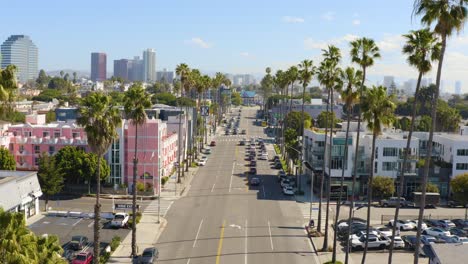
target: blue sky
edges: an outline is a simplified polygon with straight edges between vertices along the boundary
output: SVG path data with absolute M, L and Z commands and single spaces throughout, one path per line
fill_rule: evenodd
M 267 65 L 275 69 L 284 69 L 306 58 L 314 60 L 317 64 L 320 59 L 320 49 L 329 44 L 335 44 L 342 48 L 344 65 L 349 65 L 348 42 L 358 36 L 367 36 L 375 39 L 382 50 L 382 58 L 370 72 L 372 80 L 380 81 L 383 75 L 395 75 L 398 81 L 416 77 L 416 73 L 407 66 L 400 51 L 403 41 L 400 34 L 419 28 L 419 18 L 411 18 L 412 0 L 375 1 L 367 0 L 316 1 L 308 0 L 268 1 L 241 0 L 233 1 L 196 0 L 151 1 L 138 0 L 90 1 L 86 0 L 74 1 L 1 1 L 3 25 L 0 29 L 0 41 L 5 40 L 10 34 L 28 34 L 39 48 L 39 67 L 48 70 L 71 69 L 90 71 L 90 53 L 94 51 L 106 51 L 108 58 L 108 70 L 112 71 L 113 60 L 141 55 L 144 48 L 155 48 L 157 53 L 157 68 L 173 69 L 177 64 L 184 62 L 195 68 L 207 71 L 217 71 L 237 73 L 262 73 Z M 444 74 L 447 84 L 455 80 L 461 80 L 468 91 L 468 38 L 463 32 L 450 40 Z

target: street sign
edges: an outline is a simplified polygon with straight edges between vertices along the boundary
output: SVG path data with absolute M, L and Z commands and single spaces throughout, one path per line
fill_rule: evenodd
M 121 209 L 119 210 L 131 209 L 133 208 L 132 204 L 115 204 L 114 207 L 116 210 Z M 140 205 L 137 204 L 136 206 L 138 211 L 140 207 Z
M 201 116 L 208 116 L 209 114 L 209 107 L 207 106 L 201 106 Z

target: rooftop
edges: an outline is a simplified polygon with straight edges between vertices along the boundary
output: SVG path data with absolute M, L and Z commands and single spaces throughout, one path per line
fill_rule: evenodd
M 461 263 L 460 261 L 464 259 L 468 259 L 468 244 L 446 243 L 447 244 L 438 243 L 434 243 L 430 245 L 432 249 L 437 256 L 441 264 L 456 264 Z

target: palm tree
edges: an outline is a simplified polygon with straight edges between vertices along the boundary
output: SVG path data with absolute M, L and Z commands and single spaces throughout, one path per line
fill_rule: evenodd
M 188 76 L 190 72 L 190 69 L 188 65 L 184 63 L 182 63 L 176 66 L 176 73 L 179 77 L 180 75 L 181 85 L 181 95 L 184 91 L 184 87 L 185 88 L 184 84 L 186 83 Z
M 359 89 L 359 97 L 362 98 L 363 92 L 365 88 L 366 71 L 368 67 L 372 66 L 374 64 L 374 60 L 380 57 L 379 49 L 373 40 L 365 37 L 354 40 L 350 43 L 351 47 L 350 53 L 352 62 L 356 63 L 361 67 L 362 73 L 362 80 Z M 361 120 L 362 110 L 359 105 L 356 141 L 355 154 L 355 158 L 353 166 L 353 177 L 356 177 L 359 157 L 359 148 L 360 134 Z M 354 211 L 354 201 L 355 191 L 356 190 L 352 189 L 351 201 L 350 206 L 350 211 Z M 351 217 L 348 220 L 348 227 L 351 226 Z M 349 263 L 348 262 L 348 258 L 345 258 L 345 264 Z
M 411 151 L 410 146 L 415 121 L 417 104 L 416 98 L 418 97 L 422 76 L 432 70 L 432 61 L 439 59 L 441 48 L 441 44 L 435 36 L 435 34 L 428 29 L 422 29 L 415 31 L 410 31 L 410 34 L 403 35 L 406 40 L 406 43 L 403 48 L 403 53 L 409 56 L 407 60 L 409 64 L 417 69 L 419 73 L 412 108 L 412 114 L 409 132 L 408 134 L 406 147 L 404 152 L 403 160 L 400 171 L 399 188 L 397 191 L 398 201 L 403 194 L 405 170 L 407 169 L 407 161 Z M 392 263 L 394 240 L 396 229 L 396 225 L 393 225 L 392 230 L 392 236 L 389 251 L 389 255 L 388 264 Z M 394 223 L 396 223 L 399 215 L 400 203 L 397 203 L 395 211 Z
M 422 190 L 421 201 L 418 218 L 418 230 L 416 238 L 416 248 L 414 254 L 414 263 L 418 264 L 419 256 L 422 218 L 424 213 L 426 189 L 430 162 L 432 154 L 432 146 L 434 131 L 436 124 L 437 105 L 438 101 L 442 69 L 447 40 L 455 31 L 458 32 L 462 29 L 467 19 L 467 8 L 468 0 L 441 0 L 437 1 L 425 0 L 415 0 L 413 13 L 416 15 L 421 15 L 421 24 L 429 26 L 435 24 L 434 30 L 435 34 L 439 36 L 441 40 L 441 47 L 436 78 L 436 85 L 434 93 L 431 112 L 432 126 L 430 127 L 429 136 L 427 143 L 428 147 L 424 167 L 422 184 L 421 186 Z
M 285 126 L 284 128 L 285 123 L 284 120 L 286 113 L 286 109 L 284 105 L 284 104 L 287 99 L 287 93 L 288 79 L 287 72 L 281 71 L 283 70 L 278 70 L 275 75 L 275 80 L 276 84 L 279 88 L 279 90 L 282 96 L 280 108 L 281 128 L 281 133 L 279 137 L 281 140 L 280 139 L 281 145 L 281 150 L 283 154 L 285 150 L 284 145 L 284 134 Z
M 183 63 L 180 64 L 176 66 L 176 73 L 179 77 L 180 75 L 181 83 L 181 90 L 180 88 L 181 94 L 186 90 L 186 86 L 189 86 L 190 82 L 189 80 L 190 76 L 190 69 L 187 64 Z M 179 105 L 179 114 L 178 145 L 178 165 L 177 169 L 178 171 L 178 177 L 177 182 L 180 183 L 181 171 L 181 165 L 180 154 L 182 150 L 181 145 L 181 137 L 182 115 L 182 107 L 183 106 Z M 188 162 L 186 162 L 186 169 L 188 172 Z M 185 143 L 184 145 L 184 154 L 185 152 Z
M 293 91 L 294 82 L 295 83 L 299 76 L 298 68 L 295 66 L 291 66 L 286 72 L 287 79 L 289 84 L 290 84 L 290 88 L 289 105 L 288 113 L 293 111 L 292 110 Z M 289 163 L 289 158 L 286 158 L 287 151 L 284 151 L 283 153 L 284 157 L 288 160 L 288 165 Z
M 370 224 L 370 220 L 372 197 L 374 171 L 375 151 L 375 145 L 377 137 L 381 134 L 383 126 L 389 126 L 393 121 L 393 115 L 396 107 L 392 100 L 392 96 L 388 96 L 386 88 L 382 86 L 373 86 L 373 88 L 366 91 L 362 98 L 360 106 L 362 108 L 363 118 L 367 123 L 367 128 L 372 131 L 373 135 L 372 141 L 371 162 L 371 168 L 367 186 L 368 186 L 367 191 L 368 202 L 367 209 L 367 219 L 366 234 L 369 234 Z M 362 264 L 365 264 L 365 262 L 368 246 L 368 239 L 366 239 L 362 260 Z
M 16 97 L 17 87 L 16 75 L 17 67 L 14 65 L 9 65 L 4 69 L 0 69 L 0 102 L 2 102 L 0 109 L 0 118 L 5 116 L 12 111 L 13 111 L 12 104 Z
M 362 80 L 362 72 L 351 67 L 347 67 L 341 74 L 341 80 L 346 88 L 341 94 L 342 100 L 344 101 L 345 105 L 347 120 L 347 125 L 345 137 L 345 143 L 343 159 L 343 164 L 341 177 L 340 184 L 340 190 L 344 189 L 343 188 L 344 180 L 345 164 L 347 164 L 348 158 L 348 143 L 350 124 L 353 113 L 353 108 L 356 103 L 359 99 L 359 93 L 354 89 L 359 86 Z M 338 198 L 335 219 L 335 223 L 337 223 L 340 212 L 341 203 L 342 195 L 341 190 Z M 337 233 L 335 228 L 334 232 L 334 236 L 333 255 L 336 255 L 336 247 Z M 356 178 L 354 174 L 351 189 L 354 190 L 355 186 Z M 351 209 L 349 212 L 349 218 L 353 217 Z M 347 239 L 346 248 L 349 248 L 349 239 Z M 349 254 L 348 249 L 345 254 Z M 348 232 L 352 231 L 348 228 Z M 333 257 L 334 260 L 337 257 Z
M 78 110 L 79 114 L 77 121 L 79 125 L 83 126 L 86 133 L 87 134 L 88 144 L 92 152 L 98 156 L 98 161 L 96 173 L 96 202 L 94 211 L 95 215 L 94 222 L 94 263 L 99 263 L 100 247 L 100 213 L 101 209 L 100 198 L 100 189 L 101 161 L 114 140 L 117 136 L 117 128 L 121 123 L 121 118 L 118 109 L 112 105 L 110 97 L 100 92 L 95 92 L 90 94 L 82 100 Z
M 299 79 L 302 84 L 303 88 L 302 99 L 302 110 L 301 114 L 302 119 L 301 126 L 301 135 L 303 138 L 304 134 L 304 114 L 305 94 L 306 88 L 309 84 L 311 81 L 316 70 L 314 66 L 313 65 L 313 61 L 311 60 L 306 60 L 308 59 L 304 60 L 298 65 L 299 69 Z M 299 191 L 301 191 L 301 182 L 299 177 L 298 186 Z M 304 151 L 301 148 L 301 157 L 300 155 L 301 161 L 303 155 L 302 155 Z M 301 175 L 302 173 L 302 161 L 301 162 Z
M 330 115 L 330 121 L 328 124 L 330 128 L 329 146 L 328 159 L 328 178 L 326 187 L 327 193 L 327 203 L 326 208 L 325 229 L 324 240 L 322 249 L 327 251 L 328 245 L 328 226 L 329 216 L 331 176 L 331 159 L 332 145 L 334 122 L 333 116 L 334 114 L 333 108 L 334 94 L 334 89 L 340 89 L 341 83 L 339 78 L 341 70 L 338 65 L 341 59 L 341 55 L 340 51 L 336 46 L 330 45 L 327 50 L 322 50 L 324 59 L 321 63 L 321 70 L 318 76 L 320 82 L 325 85 L 330 95 L 330 113 L 326 113 Z
M 130 120 L 131 125 L 135 126 L 135 133 L 133 165 L 133 170 L 132 193 L 133 194 L 132 201 L 133 205 L 132 210 L 132 220 L 133 218 L 132 227 L 132 256 L 137 256 L 136 241 L 136 195 L 137 191 L 136 187 L 137 181 L 137 173 L 138 159 L 137 155 L 138 151 L 138 127 L 143 125 L 146 121 L 147 117 L 145 109 L 151 107 L 151 103 L 150 96 L 147 95 L 141 84 L 138 83 L 131 86 L 129 90 L 125 92 L 124 103 L 124 110 L 126 119 Z

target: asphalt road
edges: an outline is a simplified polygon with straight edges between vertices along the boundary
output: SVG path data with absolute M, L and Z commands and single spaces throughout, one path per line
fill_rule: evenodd
M 311 247 L 303 229 L 304 219 L 293 198 L 283 195 L 277 181 L 277 170 L 270 169 L 270 161 L 257 160 L 258 177 L 263 181 L 259 187 L 248 187 L 246 172 L 249 168 L 245 159 L 245 147 L 237 144 L 242 137 L 264 137 L 263 128 L 253 125 L 257 108 L 243 107 L 240 129 L 247 129 L 247 135 L 229 136 L 220 135 L 215 138 L 217 144 L 204 167 L 200 168 L 193 180 L 187 194 L 173 204 L 166 216 L 168 224 L 159 239 L 157 244 L 160 254 L 159 263 L 189 264 L 202 263 L 226 263 L 230 264 L 251 263 L 314 263 Z M 271 159 L 273 147 L 268 145 Z M 237 117 L 238 111 L 234 109 L 233 114 Z

